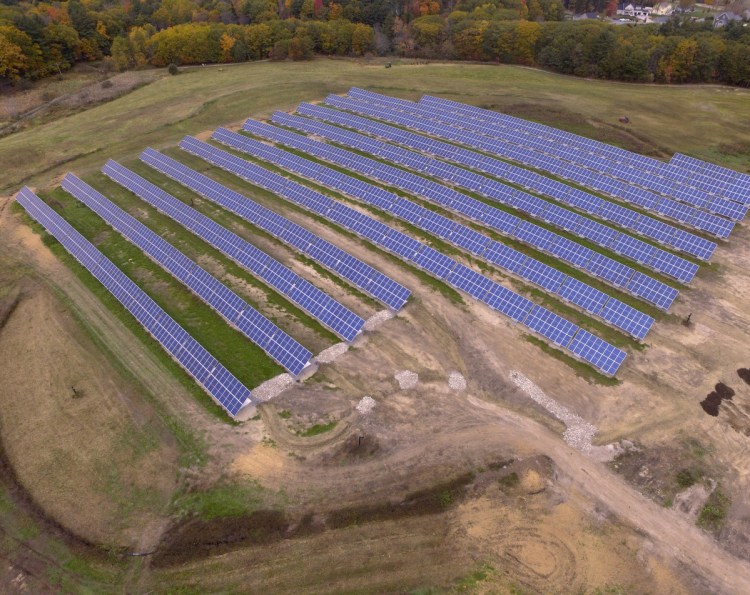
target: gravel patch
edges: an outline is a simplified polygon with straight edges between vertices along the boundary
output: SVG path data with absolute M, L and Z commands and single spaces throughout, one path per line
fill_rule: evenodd
M 358 403 L 355 407 L 360 414 L 365 415 L 369 414 L 376 405 L 376 401 L 372 397 L 368 396 L 364 396 Z
M 456 371 L 454 371 L 449 374 L 448 381 L 449 388 L 454 389 L 452 390 L 462 391 L 466 389 L 467 385 L 465 378 L 462 374 Z
M 570 446 L 601 461 L 606 462 L 612 460 L 627 448 L 617 443 L 601 446 L 593 446 L 592 440 L 598 429 L 547 395 L 534 383 L 518 371 L 511 371 L 510 376 L 511 380 L 537 403 L 543 407 L 567 426 L 563 436 L 564 441 Z
M 283 373 L 264 382 L 254 389 L 252 391 L 254 398 L 259 401 L 265 402 L 277 396 L 295 382 L 293 378 L 289 373 Z
M 334 345 L 322 351 L 315 357 L 315 361 L 321 364 L 330 363 L 334 361 L 340 356 L 344 354 L 349 348 L 349 344 L 342 342 Z
M 397 381 L 399 383 L 399 387 L 403 390 L 407 390 L 415 387 L 418 383 L 419 378 L 417 373 L 406 370 L 394 374 L 394 377 Z
M 378 326 L 384 322 L 394 317 L 394 313 L 389 310 L 383 310 L 370 317 L 364 324 L 364 331 L 372 331 Z

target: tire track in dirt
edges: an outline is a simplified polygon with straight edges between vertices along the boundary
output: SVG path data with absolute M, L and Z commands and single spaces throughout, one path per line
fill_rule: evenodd
M 539 451 L 553 459 L 558 468 L 567 475 L 581 492 L 602 503 L 624 521 L 651 539 L 665 559 L 673 559 L 689 571 L 695 572 L 709 580 L 715 592 L 731 594 L 750 592 L 750 564 L 735 557 L 720 547 L 711 537 L 676 513 L 659 506 L 632 488 L 602 465 L 591 460 L 572 448 L 562 446 L 559 437 L 537 423 L 509 412 L 497 406 L 469 396 L 467 401 L 475 408 L 492 417 L 499 430 L 521 437 L 525 434 Z

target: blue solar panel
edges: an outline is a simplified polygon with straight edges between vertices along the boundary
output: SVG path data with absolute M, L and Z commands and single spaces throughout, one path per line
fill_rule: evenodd
M 246 337 L 261 348 L 296 377 L 308 365 L 313 354 L 250 306 L 240 297 L 155 233 L 72 174 L 67 174 L 62 183 L 62 187 L 94 211 L 109 224 L 187 286 L 232 325 L 239 329 Z M 133 184 L 124 174 L 129 171 L 110 160 L 108 166 L 126 188 Z
M 564 299 L 575 304 L 594 315 L 598 315 L 606 301 L 611 298 L 607 294 L 596 289 L 572 277 L 568 277 L 563 284 L 558 294 Z
M 374 172 L 387 168 L 388 173 L 399 187 L 434 200 L 468 216 L 467 206 L 477 202 L 448 188 L 403 171 L 359 156 L 338 148 L 248 119 L 244 128 L 254 134 L 306 151 L 330 161 L 378 177 Z M 484 205 L 484 210 L 479 211 L 478 221 L 524 241 L 540 249 L 553 252 L 558 242 L 565 242 L 568 246 L 570 241 L 552 232 L 493 208 Z M 231 133 L 222 136 L 222 141 L 251 154 L 303 173 L 310 169 L 301 158 L 284 156 L 285 152 Z M 371 147 L 373 140 L 303 118 L 276 113 L 273 120 L 284 125 L 329 137 L 349 145 L 348 139 L 359 138 L 354 147 Z M 617 235 L 616 230 L 586 219 L 576 232 L 605 246 Z M 399 197 L 394 197 L 394 212 L 420 224 L 425 211 Z M 391 155 L 394 148 L 379 143 L 380 156 Z M 316 170 L 312 175 L 314 179 L 321 180 L 320 173 Z M 454 233 L 461 228 L 453 225 L 449 230 Z M 452 193 L 449 200 L 445 198 L 446 193 Z M 654 254 L 664 252 L 655 248 Z
M 639 272 L 636 272 L 627 287 L 628 291 L 640 297 L 649 301 L 661 309 L 667 311 L 678 294 L 677 290 L 655 280 Z
M 455 261 L 430 247 L 425 246 L 414 256 L 413 261 L 419 266 L 441 279 L 446 278 L 455 265 Z
M 640 240 L 624 234 L 620 234 L 615 240 L 610 247 L 615 252 L 623 255 L 637 262 L 644 264 L 650 262 L 655 252 L 655 247 Z
M 476 299 L 480 300 L 484 299 L 489 289 L 493 286 L 493 282 L 486 277 L 476 272 L 462 264 L 457 263 L 445 280 L 459 289 L 464 291 Z
M 490 288 L 484 300 L 488 305 L 501 312 L 517 322 L 521 322 L 525 319 L 532 308 L 535 307 L 533 302 L 511 291 L 500 285 L 497 284 Z
M 590 173 L 590 183 L 595 184 L 598 189 L 615 195 L 628 183 L 673 196 L 686 203 L 701 208 L 707 204 L 707 193 L 688 186 L 683 179 L 673 176 L 663 177 L 671 171 L 665 164 L 583 137 L 489 111 L 466 106 L 456 109 L 455 105 L 449 107 L 442 99 L 426 97 L 418 104 L 410 108 L 371 96 L 367 98 L 359 96 L 364 101 L 368 101 L 392 110 L 405 110 L 416 118 L 422 118 L 439 122 L 495 139 L 498 146 L 508 142 L 526 150 L 537 151 L 553 157 L 584 166 L 601 174 Z M 722 203 L 715 212 L 741 219 L 744 213 L 732 206 L 723 198 L 717 198 Z M 613 163 L 612 155 L 625 162 L 625 167 Z
M 232 416 L 236 415 L 243 406 L 254 402 L 253 396 L 247 388 L 118 268 L 68 223 L 25 186 L 18 195 L 17 200 L 32 218 L 41 224 L 53 236 L 115 297 L 186 371 Z
M 594 253 L 588 267 L 589 271 L 616 286 L 621 287 L 625 287 L 633 276 L 635 270 L 625 265 L 599 253 Z
M 484 258 L 490 262 L 498 265 L 516 274 L 520 274 L 524 269 L 529 258 L 528 256 L 519 252 L 518 251 L 496 241 L 491 241 L 484 254 Z
M 557 292 L 567 276 L 563 273 L 535 259 L 530 258 L 526 261 L 524 269 L 519 274 L 526 279 L 549 291 Z
M 527 327 L 548 339 L 558 345 L 565 347 L 569 344 L 573 337 L 579 329 L 576 325 L 564 319 L 543 307 L 536 305 L 528 316 L 523 322 Z
M 619 328 L 623 328 L 630 334 L 638 339 L 642 340 L 647 334 L 654 322 L 653 318 L 614 298 L 610 298 L 601 311 L 599 315 L 606 320 Z
M 364 324 L 364 320 L 313 285 L 257 248 L 170 195 L 151 185 L 138 189 L 137 194 L 156 208 L 176 220 L 211 244 L 278 291 L 344 339 L 350 341 L 358 335 Z M 141 160 L 175 180 L 202 193 L 208 190 L 202 185 L 212 180 L 200 175 L 179 163 L 151 149 L 147 149 L 141 156 Z
M 593 254 L 592 250 L 566 238 L 560 238 L 550 250 L 551 254 L 584 270 L 586 270 L 589 262 Z
M 569 350 L 584 360 L 594 365 L 602 370 L 605 374 L 614 375 L 624 360 L 626 355 L 625 353 L 599 338 L 584 329 L 580 329 L 575 336 L 569 345 Z
M 527 138 L 507 134 L 492 127 L 488 129 L 486 122 L 473 122 L 465 117 L 453 116 L 440 109 L 435 112 L 418 104 L 406 111 L 400 106 L 359 98 L 353 99 L 330 96 L 326 100 L 327 104 L 356 113 L 384 120 L 437 136 L 529 165 L 549 171 L 605 193 L 625 199 L 648 209 L 653 209 L 660 199 L 659 194 L 634 186 L 629 186 L 627 182 L 612 177 L 610 161 L 593 156 L 580 157 L 580 163 L 567 163 L 563 160 L 576 159 L 576 150 L 560 149 L 548 141 L 531 141 Z M 602 168 L 608 173 L 599 173 L 586 168 Z M 305 112 L 319 118 L 319 113 Z M 471 167 L 478 167 L 474 161 Z
M 516 232 L 517 237 L 529 244 L 536 247 L 541 250 L 549 252 L 552 247 L 558 238 L 558 235 L 550 231 L 529 222 L 523 221 Z
M 439 278 L 444 279 L 459 289 L 467 292 L 516 320 L 527 312 L 532 303 L 478 274 L 467 274 L 466 269 L 454 260 L 429 247 L 416 243 L 417 247 L 407 258 Z M 248 163 L 196 140 L 190 140 L 190 149 L 211 162 L 255 183 Z M 298 158 L 287 155 L 280 151 L 270 152 L 264 150 L 256 152 L 248 145 L 238 143 L 255 155 L 261 155 L 265 158 L 295 171 L 303 171 L 314 179 L 324 175 L 328 185 L 333 186 L 334 175 L 320 168 L 311 169 Z M 402 199 L 392 201 L 392 209 L 429 229 L 429 225 L 434 222 L 429 211 L 422 210 Z M 357 212 L 322 196 L 316 208 L 323 209 L 330 218 L 345 225 L 351 225 L 354 215 L 345 215 L 345 211 Z M 560 279 L 559 285 L 566 276 L 540 263 L 538 267 L 526 267 L 530 273 L 538 277 L 537 281 L 551 287 L 556 279 Z M 496 242 L 489 242 L 494 251 L 484 250 L 484 258 L 489 260 L 487 253 L 498 256 L 502 248 L 507 258 L 522 257 L 525 263 L 529 262 L 528 258 Z M 355 185 L 352 196 L 357 196 L 357 192 L 366 191 L 366 182 Z M 456 224 L 451 230 L 449 240 L 454 237 L 462 226 Z M 350 183 L 336 173 L 336 183 Z M 515 268 L 515 262 L 506 263 L 506 268 Z M 300 194 L 316 194 L 308 189 Z M 382 242 L 388 234 L 383 233 L 380 240 L 373 240 Z M 364 215 L 357 213 L 357 217 L 367 219 Z M 253 131 L 263 128 L 253 125 Z M 180 145 L 186 148 L 187 144 L 184 140 Z M 287 186 L 292 183 L 287 180 Z

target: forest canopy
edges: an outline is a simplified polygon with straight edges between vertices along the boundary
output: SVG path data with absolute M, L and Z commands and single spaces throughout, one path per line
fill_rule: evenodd
M 124 0 L 69 0 L 65 2 L 38 2 L 3 0 L 0 6 L 0 82 L 13 84 L 64 72 L 78 62 L 101 61 L 118 71 L 151 66 L 237 62 L 265 59 L 307 60 L 316 54 L 345 56 L 388 55 L 421 58 L 482 61 L 533 66 L 571 75 L 628 81 L 675 83 L 717 82 L 750 87 L 750 29 L 746 22 L 734 21 L 722 28 L 714 28 L 711 17 L 701 20 L 678 16 L 663 24 L 614 25 L 603 20 L 565 21 L 567 9 L 612 12 L 611 2 L 599 0 L 571 0 L 572 6 L 564 6 L 561 0 Z

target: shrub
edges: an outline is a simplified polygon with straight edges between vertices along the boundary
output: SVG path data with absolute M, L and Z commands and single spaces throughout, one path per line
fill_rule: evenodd
M 177 64 L 171 62 L 168 66 L 168 71 L 170 75 L 176 75 L 180 72 L 179 71 Z

